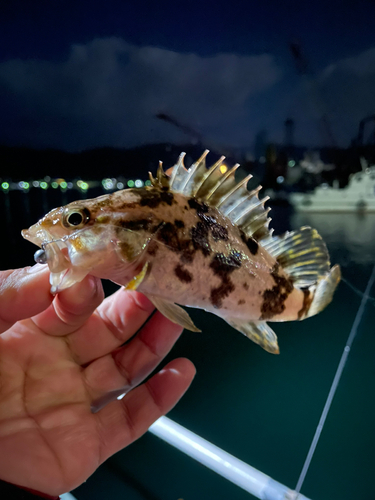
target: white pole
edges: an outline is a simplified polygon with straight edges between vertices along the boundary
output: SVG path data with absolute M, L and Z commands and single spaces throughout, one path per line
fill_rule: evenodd
M 71 493 L 65 493 L 61 495 L 60 496 L 60 500 L 76 500 L 76 496 L 75 498 Z
M 308 500 L 306 497 L 291 490 L 279 483 L 260 471 L 233 456 L 216 446 L 166 417 L 161 417 L 150 427 L 149 431 L 160 438 L 172 445 L 240 487 L 261 500 Z

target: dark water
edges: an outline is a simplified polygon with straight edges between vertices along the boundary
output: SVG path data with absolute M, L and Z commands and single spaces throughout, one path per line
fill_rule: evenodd
M 332 304 L 321 314 L 306 321 L 274 325 L 281 349 L 281 356 L 273 356 L 265 352 L 216 317 L 200 311 L 192 311 L 193 321 L 204 331 L 200 334 L 185 332 L 168 358 L 188 356 L 197 366 L 197 375 L 190 390 L 169 416 L 181 424 L 291 488 L 295 487 L 338 364 L 361 299 L 347 284 L 341 283 Z M 375 406 L 374 402 L 375 366 L 374 301 L 369 301 L 312 463 L 301 492 L 313 500 L 350 499 L 374 500 L 375 496 L 373 481 L 375 461 L 372 452 L 375 441 Z M 204 500 L 245 500 L 251 496 L 150 434 L 110 459 L 83 485 L 73 493 L 79 500 L 116 499 Z M 273 209 L 273 226 L 281 230 L 307 225 L 316 227 L 328 243 L 332 262 L 341 265 L 344 278 L 356 288 L 364 291 L 375 262 L 375 215 L 360 217 L 354 214 L 294 215 L 285 210 Z M 7 227 L 1 242 L 6 255 L 2 268 L 31 264 L 34 248 L 19 236 L 19 231 L 33 222 L 48 209 L 61 203 L 51 191 L 42 193 L 38 190 L 27 195 L 20 192 L 0 195 L 0 208 Z

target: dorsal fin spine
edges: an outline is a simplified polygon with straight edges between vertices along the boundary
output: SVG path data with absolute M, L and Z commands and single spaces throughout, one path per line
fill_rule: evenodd
M 240 164 L 234 165 L 230 170 L 218 169 L 225 157 L 221 158 L 207 170 L 205 160 L 209 150 L 206 150 L 200 158 L 187 170 L 183 164 L 183 155 L 181 155 L 171 174 L 169 185 L 170 189 L 187 197 L 193 196 L 213 207 L 217 208 L 220 212 L 243 231 L 247 237 L 252 236 L 258 239 L 265 239 L 271 234 L 268 228 L 269 222 L 267 216 L 268 210 L 263 207 L 268 198 L 259 201 L 258 193 L 261 187 L 249 191 L 247 187 L 248 182 L 252 177 L 251 173 L 236 184 L 235 173 Z
M 204 162 L 209 150 L 205 150 L 201 156 L 189 169 L 184 183 L 181 187 L 181 191 L 184 191 L 189 183 L 189 182 L 194 175 L 199 166 Z
M 217 206 L 218 206 L 219 209 L 221 205 L 237 191 L 243 187 L 244 185 L 246 190 L 246 186 L 249 180 L 253 177 L 252 174 L 250 174 L 237 184 L 223 197 L 222 198 Z
M 221 156 L 219 160 L 209 168 L 209 169 L 204 175 L 201 180 L 197 185 L 192 193 L 193 196 L 196 196 L 199 191 L 203 185 L 209 178 L 220 165 L 221 165 L 225 158 L 225 156 Z
M 238 168 L 240 165 L 237 163 L 229 170 L 224 174 L 222 179 L 216 184 L 208 194 L 206 198 L 208 200 L 212 197 L 215 192 L 220 188 L 229 177 L 233 175 L 234 177 L 235 172 Z
M 271 209 L 269 206 L 265 211 L 255 216 L 247 225 L 243 227 L 243 229 L 246 233 L 250 232 L 250 236 L 254 235 L 258 230 L 260 227 L 264 226 L 266 221 L 262 222 L 260 219 L 265 217 Z
M 262 187 L 263 186 L 258 186 L 258 187 L 254 189 L 250 192 L 247 191 L 247 193 L 244 197 L 240 198 L 239 202 L 231 207 L 230 210 L 226 210 L 226 215 L 230 214 L 233 210 L 237 209 L 240 205 L 245 203 L 255 197 L 257 200 L 258 198 L 258 194 Z M 250 205 L 248 206 L 252 208 L 253 208 L 254 204 Z
M 175 168 L 173 169 L 170 181 L 170 185 L 173 186 L 173 184 L 179 172 L 179 170 L 184 169 L 186 170 L 184 164 L 184 159 L 187 153 L 183 152 L 179 155 L 179 158 Z
M 240 205 L 244 204 L 248 201 L 252 201 L 250 200 L 255 197 L 259 201 L 258 194 L 262 186 L 258 186 L 257 188 L 248 193 L 246 197 L 241 199 L 239 203 L 231 208 L 231 210 L 226 212 L 226 214 L 231 213 L 233 209 L 237 209 Z M 255 208 L 255 204 L 259 207 L 258 202 L 257 202 L 250 204 L 250 202 L 247 206 L 247 207 L 246 211 L 249 212 Z M 240 218 L 236 217 L 237 221 Z
M 252 211 L 260 207 L 260 206 L 264 206 L 265 202 L 267 202 L 270 198 L 271 197 L 267 196 L 261 200 L 258 201 L 260 202 L 251 205 L 241 212 L 233 221 L 236 224 L 245 216 Z

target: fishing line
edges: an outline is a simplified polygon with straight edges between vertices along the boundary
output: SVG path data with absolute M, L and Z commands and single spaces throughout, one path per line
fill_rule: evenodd
M 364 293 L 347 340 L 346 344 L 337 369 L 324 407 L 317 427 L 304 464 L 295 489 L 296 496 L 295 499 L 297 499 L 303 484 L 314 454 L 329 411 L 343 371 L 360 323 L 369 297 L 369 293 L 375 281 L 375 264 Z
M 343 277 L 341 277 L 341 281 L 343 282 L 353 291 L 359 296 L 362 298 L 364 297 L 364 292 L 357 288 L 353 285 L 347 280 Z M 370 302 L 375 306 L 375 298 L 371 296 L 368 296 L 367 299 Z

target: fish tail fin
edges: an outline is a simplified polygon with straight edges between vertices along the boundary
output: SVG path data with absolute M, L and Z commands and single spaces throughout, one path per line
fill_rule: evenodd
M 270 236 L 261 241 L 262 246 L 273 256 L 284 271 L 293 281 L 293 285 L 304 293 L 304 300 L 302 309 L 298 312 L 298 319 L 302 320 L 318 313 L 326 307 L 331 301 L 335 290 L 341 278 L 340 269 L 338 265 L 331 267 L 328 251 L 323 240 L 316 230 L 309 227 L 302 227 L 298 230 L 278 236 Z
M 306 314 L 299 319 L 304 319 L 315 315 L 322 311 L 331 301 L 336 288 L 340 281 L 341 277 L 341 273 L 339 265 L 335 265 L 326 276 L 320 279 L 317 284 L 309 288 L 309 292 L 313 294 L 313 296 L 310 307 L 307 310 Z
M 282 235 L 276 236 L 271 235 L 260 242 L 263 248 L 273 256 L 284 271 L 293 281 L 294 286 L 301 289 L 315 285 L 329 273 L 331 265 L 327 248 L 323 240 L 316 230 L 306 226 L 292 232 L 287 232 Z

